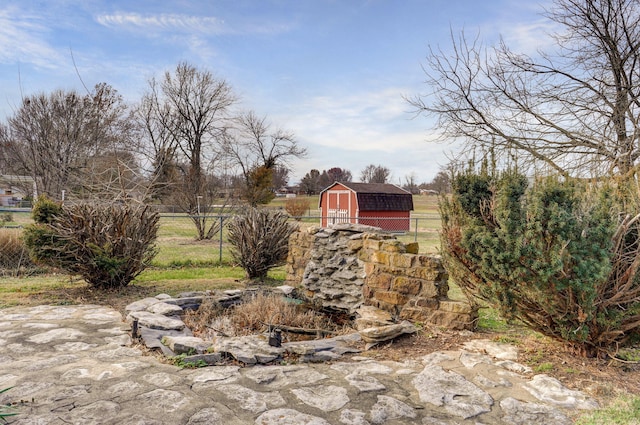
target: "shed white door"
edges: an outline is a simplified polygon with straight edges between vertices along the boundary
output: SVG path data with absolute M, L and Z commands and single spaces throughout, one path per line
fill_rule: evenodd
M 336 190 L 336 191 L 327 191 L 327 202 L 328 207 L 327 214 L 327 220 L 328 224 L 341 223 L 350 222 L 350 212 L 351 208 L 350 201 L 350 191 L 344 191 Z

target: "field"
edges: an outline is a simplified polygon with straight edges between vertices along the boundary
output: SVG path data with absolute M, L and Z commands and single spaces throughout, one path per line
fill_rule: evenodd
M 151 267 L 146 270 L 128 287 L 114 291 L 99 291 L 91 288 L 78 278 L 52 274 L 0 277 L 0 308 L 45 304 L 68 304 L 87 303 L 108 305 L 122 311 L 127 304 L 138 299 L 160 293 L 176 294 L 183 291 L 237 288 L 244 287 L 242 270 L 234 266 L 225 234 L 217 235 L 210 241 L 195 241 L 195 230 L 188 217 L 178 214 L 162 215 L 157 244 L 160 250 Z M 522 355 L 521 361 L 531 367 L 538 373 L 546 373 L 558 378 L 569 387 L 587 391 L 603 402 L 604 408 L 591 415 L 584 415 L 577 423 L 585 425 L 640 423 L 636 419 L 640 417 L 640 370 L 637 359 L 630 357 L 628 363 L 610 362 L 597 359 L 581 359 L 563 351 L 558 343 L 514 324 L 505 322 L 495 311 L 487 308 L 481 310 L 478 332 L 472 337 L 482 337 L 517 345 Z M 420 356 L 437 349 L 458 349 L 466 337 L 438 329 L 424 328 L 420 334 L 372 351 L 366 355 L 393 359 Z M 398 237 L 405 242 L 419 241 L 421 253 L 436 252 L 438 247 L 438 231 L 440 227 L 436 196 L 415 196 L 411 232 Z M 311 209 L 298 224 L 302 226 L 319 225 L 319 210 Z M 23 226 L 32 222 L 28 213 L 14 212 L 9 226 Z M 279 284 L 285 277 L 284 269 L 280 267 L 268 273 L 274 284 Z M 277 197 L 268 207 L 275 209 L 284 209 L 285 199 Z M 452 282 L 450 294 L 451 298 L 461 298 L 461 294 Z M 317 206 L 317 197 L 310 197 L 311 207 Z

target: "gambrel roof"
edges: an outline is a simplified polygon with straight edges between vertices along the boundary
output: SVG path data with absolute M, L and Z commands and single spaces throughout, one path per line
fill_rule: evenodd
M 361 211 L 409 211 L 413 210 L 413 197 L 411 193 L 393 184 L 340 182 L 336 182 L 323 190 L 320 195 L 320 201 L 323 193 L 333 188 L 337 183 L 351 190 L 356 193 L 358 208 Z

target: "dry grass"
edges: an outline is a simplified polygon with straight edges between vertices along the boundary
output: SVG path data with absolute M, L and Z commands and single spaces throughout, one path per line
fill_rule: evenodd
M 222 308 L 215 302 L 204 303 L 197 312 L 186 312 L 185 323 L 194 333 L 205 339 L 212 339 L 219 335 L 226 336 L 237 336 L 261 333 L 269 331 L 268 325 L 284 326 L 308 329 L 320 329 L 338 333 L 342 333 L 347 331 L 344 325 L 323 314 L 288 301 L 280 295 L 257 293 L 250 300 L 226 309 Z M 295 340 L 303 339 L 301 335 L 286 333 L 286 339 Z
M 28 252 L 21 238 L 22 230 L 20 229 L 16 229 L 0 228 L 0 276 L 5 273 L 2 271 L 9 271 L 13 274 L 25 269 L 35 267 L 32 261 L 30 260 Z

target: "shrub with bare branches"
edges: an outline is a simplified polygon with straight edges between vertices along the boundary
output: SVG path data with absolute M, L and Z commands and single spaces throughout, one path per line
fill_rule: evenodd
M 286 200 L 285 205 L 285 210 L 294 218 L 299 221 L 305 213 L 309 210 L 310 206 L 310 202 L 308 199 L 296 198 L 291 198 Z
M 278 212 L 273 212 L 263 209 L 248 207 L 245 211 L 232 219 L 228 226 L 228 240 L 233 245 L 232 254 L 234 259 L 246 272 L 248 279 L 264 279 L 269 269 L 284 264 L 288 251 L 288 238 L 297 228 L 288 222 L 288 215 Z
M 81 204 L 61 207 L 57 209 L 45 204 L 44 209 L 54 211 L 52 215 L 45 215 L 46 219 L 29 226 L 25 230 L 24 240 L 31 253 L 32 258 L 37 262 L 64 270 L 72 274 L 78 274 L 91 285 L 98 288 L 113 288 L 126 286 L 149 265 L 156 253 L 155 242 L 157 234 L 159 215 L 146 206 L 136 206 L 124 204 Z M 42 208 L 35 207 L 34 218 L 41 214 Z

